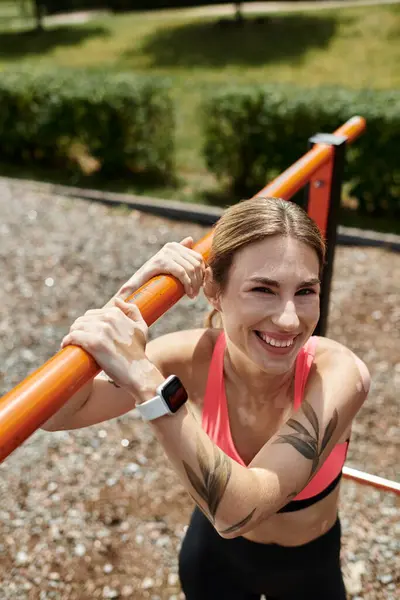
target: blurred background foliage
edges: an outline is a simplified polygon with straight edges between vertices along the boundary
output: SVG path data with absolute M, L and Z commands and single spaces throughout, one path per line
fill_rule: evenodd
M 352 146 L 341 222 L 385 231 L 398 230 L 400 173 L 396 158 L 400 138 L 399 59 L 400 4 L 353 7 L 344 0 L 338 9 L 281 11 L 273 13 L 249 12 L 245 3 L 226 3 L 225 10 L 189 0 L 109 1 L 82 0 L 60 1 L 0 0 L 0 95 L 4 113 L 0 118 L 0 173 L 92 187 L 100 187 L 189 201 L 225 205 L 255 192 L 306 150 L 308 136 L 319 131 L 334 130 L 346 115 L 361 114 L 368 118 L 368 132 Z M 145 111 L 146 94 L 138 93 L 138 79 L 151 93 L 153 110 Z M 120 96 L 112 88 L 116 77 L 124 78 L 126 89 Z M 225 136 L 222 128 L 234 130 L 239 114 L 241 121 L 240 136 Z M 262 110 L 254 111 L 254 99 L 260 96 L 260 85 L 265 90 Z M 63 97 L 63 119 L 55 118 L 54 107 Z M 195 9 L 155 10 L 167 7 L 196 5 Z M 63 15 L 67 9 L 94 12 Z M 229 98 L 231 122 L 223 111 Z M 156 94 L 160 93 L 160 105 L 154 110 Z M 48 103 L 50 88 L 58 92 Z M 121 126 L 129 117 L 133 127 Z M 29 71 L 29 79 L 20 74 Z

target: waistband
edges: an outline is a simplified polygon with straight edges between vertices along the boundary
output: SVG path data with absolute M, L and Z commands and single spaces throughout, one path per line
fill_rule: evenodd
M 285 546 L 274 543 L 265 543 L 249 540 L 241 536 L 235 538 L 227 539 L 221 538 L 208 520 L 196 506 L 194 517 L 197 519 L 201 518 L 206 522 L 203 526 L 207 525 L 214 530 L 215 534 L 219 537 L 219 542 L 227 555 L 235 556 L 236 560 L 240 557 L 247 562 L 261 562 L 265 564 L 275 565 L 276 569 L 282 565 L 299 567 L 309 564 L 311 560 L 316 564 L 327 559 L 330 556 L 338 556 L 340 551 L 341 539 L 341 525 L 339 516 L 338 514 L 335 522 L 330 529 L 315 539 L 303 544 L 295 546 Z
M 339 515 L 331 528 L 323 534 L 307 543 L 295 546 L 285 546 L 273 543 L 269 544 L 264 544 L 248 540 L 243 537 L 234 538 L 233 541 L 237 542 L 237 550 L 242 554 L 248 554 L 259 559 L 263 555 L 263 559 L 274 563 L 277 565 L 283 563 L 287 566 L 292 565 L 299 566 L 309 564 L 312 560 L 316 564 L 331 554 L 337 554 L 341 541 L 341 524 Z

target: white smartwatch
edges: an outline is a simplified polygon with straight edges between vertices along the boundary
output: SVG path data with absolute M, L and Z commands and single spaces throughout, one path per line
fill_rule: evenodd
M 137 410 L 145 421 L 150 421 L 168 414 L 174 414 L 187 401 L 188 397 L 187 393 L 180 379 L 175 375 L 171 375 L 157 388 L 155 397 L 141 404 L 136 405 Z

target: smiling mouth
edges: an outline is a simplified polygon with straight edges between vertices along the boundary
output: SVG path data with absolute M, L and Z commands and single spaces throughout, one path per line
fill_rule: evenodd
M 291 348 L 294 344 L 295 339 L 298 337 L 298 334 L 289 338 L 285 340 L 279 340 L 270 336 L 266 335 L 259 331 L 255 331 L 255 333 L 259 339 L 272 348 L 276 348 L 287 349 Z

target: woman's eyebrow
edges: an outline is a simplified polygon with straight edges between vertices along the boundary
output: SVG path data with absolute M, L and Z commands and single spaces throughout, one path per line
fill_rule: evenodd
M 311 278 L 313 279 L 306 280 L 300 283 L 298 287 L 312 286 L 315 285 L 320 284 L 321 282 L 319 278 Z
M 277 281 L 269 278 L 263 277 L 258 277 L 256 276 L 249 279 L 249 281 L 255 283 L 259 283 L 263 285 L 276 287 L 279 288 L 281 284 Z M 298 284 L 298 287 L 313 286 L 321 283 L 320 278 L 313 278 L 308 280 L 305 280 Z

